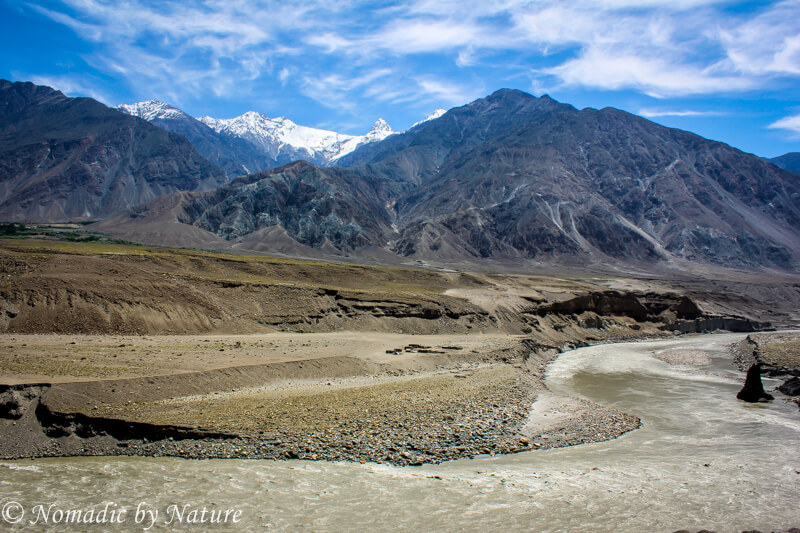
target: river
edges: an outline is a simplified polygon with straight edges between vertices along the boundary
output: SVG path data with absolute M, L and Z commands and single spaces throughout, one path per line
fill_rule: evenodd
M 556 393 L 580 396 L 641 417 L 642 428 L 608 442 L 418 467 L 294 461 L 203 460 L 128 458 L 74 458 L 0 462 L 0 498 L 7 522 L 26 514 L 12 530 L 143 531 L 175 531 L 239 530 L 246 531 L 417 531 L 668 532 L 684 528 L 696 531 L 705 527 L 722 533 L 754 529 L 772 531 L 800 525 L 800 415 L 795 405 L 778 400 L 768 404 L 748 405 L 734 399 L 741 385 L 724 346 L 744 337 L 736 334 L 717 334 L 642 343 L 627 343 L 584 348 L 564 353 L 549 367 L 546 383 Z M 101 509 L 105 501 L 108 511 L 127 509 L 119 523 L 94 525 L 66 525 L 63 515 L 57 529 L 41 525 L 47 508 L 51 524 L 59 511 Z M 672 348 L 696 348 L 712 354 L 712 365 L 694 369 L 674 368 L 651 356 L 654 351 Z M 198 524 L 203 508 L 240 511 L 237 524 L 229 513 L 227 524 Z M 764 380 L 768 390 L 779 382 Z

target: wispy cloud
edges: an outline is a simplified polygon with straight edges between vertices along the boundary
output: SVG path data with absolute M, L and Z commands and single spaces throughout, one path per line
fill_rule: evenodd
M 773 129 L 778 129 L 787 130 L 793 133 L 796 137 L 800 136 L 800 114 L 797 115 L 785 117 L 769 125 L 768 128 Z
M 131 84 L 180 101 L 183 94 L 196 96 L 208 92 L 218 95 L 231 91 L 234 86 L 270 73 L 279 78 L 272 61 L 276 55 L 291 55 L 291 47 L 283 44 L 277 32 L 304 26 L 300 19 L 305 10 L 301 5 L 296 8 L 283 4 L 234 0 L 227 2 L 212 0 L 199 5 L 187 5 L 174 2 L 153 2 L 145 0 L 122 2 L 107 0 L 62 0 L 62 9 L 31 5 L 32 9 L 70 28 L 87 40 L 103 45 L 84 59 L 98 70 L 116 72 L 128 79 Z
M 342 113 L 356 113 L 357 101 L 404 102 L 423 108 L 461 104 L 496 87 L 485 87 L 474 70 L 502 64 L 506 78 L 527 77 L 529 87 L 571 87 L 610 90 L 632 90 L 660 98 L 691 95 L 727 94 L 763 88 L 776 79 L 800 80 L 800 0 L 750 4 L 744 14 L 728 7 L 743 5 L 733 0 L 599 0 L 589 3 L 578 0 L 420 0 L 383 4 L 360 0 L 339 1 L 215 0 L 189 4 L 151 0 L 55 0 L 46 7 L 31 5 L 31 9 L 75 31 L 83 39 L 100 45 L 84 59 L 100 71 L 115 72 L 145 96 L 158 96 L 179 104 L 186 99 L 202 99 L 204 95 L 238 97 L 265 92 L 265 88 L 295 88 L 300 93 Z
M 70 76 L 33 75 L 28 77 L 28 80 L 38 85 L 44 85 L 55 88 L 69 96 L 88 96 L 108 105 L 115 105 L 106 91 L 101 88 L 101 83 L 95 83 L 85 78 L 77 78 Z M 20 79 L 22 76 L 15 75 Z
M 355 109 L 355 102 L 351 100 L 351 95 L 354 91 L 362 89 L 373 84 L 382 78 L 391 74 L 391 69 L 384 68 L 366 72 L 362 72 L 360 76 L 347 76 L 337 73 L 322 76 L 308 75 L 303 78 L 302 87 L 303 92 L 328 107 L 335 108 Z
M 723 64 L 746 75 L 800 75 L 800 3 L 796 0 L 786 0 L 774 6 L 755 17 L 729 27 L 721 27 L 718 31 L 719 39 L 727 54 L 727 60 Z
M 486 88 L 469 88 L 456 84 L 433 78 L 419 78 L 415 80 L 419 88 L 426 94 L 434 96 L 436 101 L 443 102 L 450 106 L 459 105 L 485 95 Z
M 721 116 L 725 115 L 726 113 L 719 111 L 680 110 L 653 109 L 651 108 L 643 108 L 638 110 L 638 114 L 642 116 L 651 118 L 658 117 L 672 116 L 677 117 L 698 117 Z
M 572 86 L 585 86 L 609 90 L 634 89 L 657 98 L 696 94 L 720 93 L 755 88 L 754 80 L 742 77 L 714 75 L 694 65 L 685 65 L 673 63 L 663 57 L 629 54 L 623 50 L 613 53 L 600 47 L 595 47 L 578 57 L 546 71 L 561 79 L 564 84 Z

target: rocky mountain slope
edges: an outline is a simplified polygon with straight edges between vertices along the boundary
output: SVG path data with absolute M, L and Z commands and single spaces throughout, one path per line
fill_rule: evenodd
M 259 147 L 239 137 L 221 134 L 179 109 L 166 103 L 153 100 L 150 101 L 119 105 L 115 109 L 147 121 L 168 131 L 180 134 L 187 138 L 201 155 L 224 170 L 230 179 L 278 166 L 277 161 L 268 155 Z
M 362 147 L 339 160 L 349 169 L 318 169 L 303 162 L 239 180 L 212 193 L 180 197 L 171 202 L 167 210 L 151 206 L 130 217 L 117 219 L 103 227 L 135 239 L 142 220 L 158 220 L 158 232 L 164 237 L 165 224 L 173 224 L 168 244 L 179 234 L 201 230 L 206 246 L 269 250 L 278 234 L 285 250 L 289 241 L 313 249 L 354 256 L 382 254 L 400 260 L 453 262 L 489 259 L 517 264 L 664 264 L 682 267 L 691 262 L 733 267 L 793 269 L 800 258 L 800 186 L 795 175 L 729 146 L 684 131 L 668 128 L 616 109 L 576 109 L 545 96 L 538 98 L 519 91 L 502 90 L 419 125 L 408 131 Z
M 800 173 L 800 152 L 792 152 L 770 159 L 769 161 L 779 167 L 796 173 Z
M 781 172 L 753 156 L 687 132 L 664 127 L 614 108 L 578 110 L 544 96 L 538 99 L 519 91 L 501 90 L 486 98 L 458 108 L 416 130 L 353 154 L 349 164 L 370 163 L 383 173 L 418 185 L 410 196 L 399 199 L 394 209 L 405 227 L 393 246 L 398 253 L 430 255 L 437 246 L 457 246 L 471 255 L 541 257 L 566 256 L 602 260 L 606 257 L 650 261 L 678 258 L 731 265 L 775 265 L 788 268 L 800 247 L 800 185 L 790 174 Z
M 90 98 L 69 98 L 49 87 L 0 80 L 0 219 L 8 221 L 34 220 L 42 222 L 102 218 L 168 193 L 213 188 L 227 181 L 222 171 L 199 155 L 184 137 L 169 133 L 142 120 L 119 113 Z

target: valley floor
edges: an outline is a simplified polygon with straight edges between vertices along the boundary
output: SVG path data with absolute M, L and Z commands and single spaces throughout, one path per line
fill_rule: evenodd
M 0 448 L 2 458 L 60 455 L 144 455 L 153 456 L 287 458 L 370 461 L 412 464 L 605 440 L 638 427 L 636 418 L 588 402 L 548 396 L 547 409 L 532 422 L 528 416 L 533 403 L 545 390 L 541 382 L 545 363 L 554 357 L 555 351 L 535 352 L 529 339 L 499 335 L 409 335 L 347 332 L 318 334 L 272 334 L 237 336 L 97 336 L 1 335 L 0 342 L 15 357 L 2 357 L 0 381 L 7 383 L 0 400 L 6 406 Z M 21 374 L 12 370 L 21 358 L 34 373 Z
M 589 402 L 552 395 L 542 384 L 545 367 L 562 351 L 576 346 L 722 329 L 749 331 L 765 327 L 764 317 L 793 321 L 799 292 L 791 280 L 686 284 L 627 278 L 587 278 L 448 272 L 344 264 L 107 243 L 76 243 L 10 239 L 0 243 L 0 458 L 84 455 L 121 455 L 327 459 L 415 464 L 607 440 L 638 427 L 639 419 Z M 770 311 L 757 301 L 766 294 L 773 301 Z

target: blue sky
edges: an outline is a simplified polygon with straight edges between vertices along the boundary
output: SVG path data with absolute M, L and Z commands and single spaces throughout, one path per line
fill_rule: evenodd
M 580 108 L 613 106 L 768 157 L 800 149 L 800 0 L 744 2 L 713 0 L 535 0 L 412 0 L 405 2 L 368 2 L 357 0 L 210 0 L 195 2 L 135 0 L 59 0 L 35 2 L 0 0 L 0 77 L 50 85 L 70 95 L 91 96 L 110 105 L 150 99 L 167 101 L 191 114 L 229 118 L 253 109 L 271 116 L 285 116 L 298 123 L 350 133 L 363 133 L 381 116 L 397 130 L 404 129 L 436 109 L 462 105 L 502 87 L 518 88 L 536 95 L 546 94 Z

